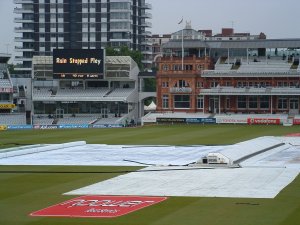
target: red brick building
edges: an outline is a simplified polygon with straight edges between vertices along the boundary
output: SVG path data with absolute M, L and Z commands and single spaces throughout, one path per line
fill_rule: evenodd
M 300 39 L 275 39 L 237 40 L 225 40 L 218 41 L 206 40 L 203 36 L 190 28 L 172 34 L 172 39 L 167 43 L 163 45 L 163 57 L 158 61 L 157 84 L 157 111 L 188 112 L 221 113 L 229 112 L 238 113 L 280 113 L 299 114 L 300 92 L 300 70 L 299 66 L 300 44 Z
M 208 57 L 204 57 L 198 58 L 195 56 L 190 57 L 185 57 L 183 67 L 184 65 L 184 70 L 182 70 L 182 59 L 178 57 L 165 57 L 159 60 L 159 70 L 157 74 L 157 96 L 161 96 L 157 100 L 157 110 L 160 111 L 165 111 L 163 110 L 172 111 L 197 112 L 203 104 L 202 99 L 199 99 L 200 90 L 204 87 L 205 80 L 201 76 L 202 71 L 205 70 L 211 69 L 213 65 L 211 59 Z

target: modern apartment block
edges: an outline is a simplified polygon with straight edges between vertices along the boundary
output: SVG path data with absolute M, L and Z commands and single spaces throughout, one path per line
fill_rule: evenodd
M 142 52 L 144 56 L 144 63 L 146 67 L 152 63 L 151 41 L 147 38 L 151 38 L 151 33 L 146 29 L 152 26 L 148 20 L 152 17 L 148 11 L 152 8 L 151 4 L 146 3 L 146 0 L 13 0 L 17 6 L 14 11 L 17 16 L 14 21 L 18 25 L 15 29 L 16 35 L 15 39 L 16 45 L 15 50 L 17 55 L 15 59 L 19 66 L 17 70 L 21 71 L 25 74 L 30 74 L 32 69 L 32 58 L 34 55 L 45 56 L 51 56 L 54 49 L 96 49 L 109 46 L 113 47 L 117 47 L 125 45 L 134 50 L 138 50 Z

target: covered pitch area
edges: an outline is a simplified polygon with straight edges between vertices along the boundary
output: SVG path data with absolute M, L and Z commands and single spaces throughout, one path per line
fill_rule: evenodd
M 158 146 L 142 145 L 111 145 L 87 144 L 83 141 L 62 144 L 29 146 L 25 148 L 17 148 L 0 153 L 0 165 L 77 165 L 86 166 L 90 165 L 99 166 L 143 166 L 147 168 L 91 185 L 67 192 L 68 195 L 110 195 L 155 196 L 216 197 L 253 198 L 273 198 L 297 176 L 300 170 L 300 137 L 262 137 L 231 145 L 215 146 L 172 146 L 162 145 Z M 213 154 L 220 158 L 212 163 L 203 163 L 203 159 L 209 158 Z M 228 159 L 228 163 L 224 163 L 221 157 Z M 238 164 L 231 163 L 238 162 Z
M 223 225 L 241 224 L 246 225 L 264 225 L 268 224 L 277 225 L 295 225 L 299 219 L 299 189 L 300 181 L 298 176 L 294 179 L 289 173 L 287 177 L 288 181 L 284 180 L 284 173 L 292 171 L 298 175 L 299 162 L 298 144 L 294 138 L 287 139 L 279 136 L 297 132 L 297 127 L 217 125 L 211 126 L 174 126 L 155 126 L 139 128 L 95 130 L 82 130 L 78 129 L 65 131 L 54 130 L 40 131 L 7 131 L 0 133 L 1 147 L 22 145 L 24 151 L 32 148 L 32 144 L 39 148 L 39 153 L 28 153 L 5 159 L 15 161 L 14 165 L 1 163 L 0 178 L 0 224 L 12 225 L 17 224 L 24 225 L 51 224 L 79 225 L 84 224 L 91 225 L 96 224 L 109 225 L 113 224 L 122 225 L 196 225 L 200 224 Z M 78 200 L 78 195 L 66 195 L 65 193 L 90 190 L 93 194 L 109 182 L 113 185 L 105 187 L 115 193 L 125 186 L 124 180 L 131 180 L 139 178 L 156 180 L 166 179 L 164 183 L 153 184 L 157 195 L 158 187 L 162 193 L 181 179 L 189 182 L 178 185 L 165 201 L 116 218 L 34 217 L 28 216 L 32 213 L 60 203 Z M 187 193 L 191 196 L 191 192 L 187 192 L 190 183 L 197 187 L 196 181 L 203 180 L 208 176 L 200 176 L 202 172 L 206 174 L 219 173 L 226 170 L 236 174 L 227 177 L 228 182 L 239 186 L 243 189 L 253 187 L 258 190 L 268 183 L 274 184 L 275 181 L 284 181 L 279 189 L 279 193 L 268 190 L 274 196 L 250 198 L 232 197 L 187 197 L 181 193 Z M 217 169 L 202 165 L 195 166 L 194 163 L 211 153 L 225 153 L 228 146 L 234 149 L 238 146 L 242 146 L 256 137 L 268 136 L 268 144 L 260 145 L 263 149 L 276 146 L 278 142 L 283 144 L 274 149 L 262 152 L 239 163 L 239 167 L 228 165 L 218 165 Z M 238 171 L 255 170 L 265 170 L 278 172 L 273 174 L 261 173 L 253 174 L 253 182 L 249 184 L 246 180 L 250 178 L 244 173 L 238 177 Z M 78 146 L 68 147 L 57 144 L 51 146 L 57 150 L 41 151 L 50 146 L 41 143 L 75 143 L 85 137 L 86 142 L 79 142 Z M 96 161 L 105 162 L 127 163 L 127 166 L 101 166 L 85 164 Z M 128 192 L 133 192 L 134 185 L 138 189 L 144 188 L 138 183 L 127 183 L 126 187 Z M 189 179 L 188 175 L 176 178 L 176 173 L 181 174 L 186 172 L 198 174 L 196 179 Z M 207 185 L 216 181 L 216 177 L 212 175 L 214 179 L 203 184 L 197 189 L 193 189 L 194 193 Z M 134 147 L 145 150 L 144 158 L 140 158 Z M 240 194 L 239 190 L 229 185 L 230 193 Z M 76 165 L 70 163 L 74 159 L 85 162 L 80 165 Z M 142 191 L 149 195 L 150 188 L 135 193 L 142 195 Z M 45 163 L 34 163 L 28 164 L 30 157 L 36 161 Z M 210 187 L 212 192 L 217 193 L 217 186 Z M 105 158 L 110 151 L 115 158 Z M 124 152 L 131 152 L 124 161 Z M 93 190 L 91 185 L 103 185 Z M 180 195 L 174 195 L 175 190 L 181 191 Z M 229 183 L 224 183 L 224 187 L 219 187 L 219 192 Z M 156 148 L 156 154 L 151 150 L 152 146 Z M 177 160 L 173 150 L 182 161 Z M 269 174 L 269 179 L 261 182 Z M 189 151 L 193 157 L 183 151 Z M 168 150 L 163 154 L 162 148 Z M 57 147 L 65 149 L 60 151 Z M 152 196 L 138 196 L 143 197 L 154 197 Z M 100 152 L 100 148 L 106 147 Z M 52 165 L 46 164 L 52 161 Z M 144 165 L 140 163 L 156 165 Z

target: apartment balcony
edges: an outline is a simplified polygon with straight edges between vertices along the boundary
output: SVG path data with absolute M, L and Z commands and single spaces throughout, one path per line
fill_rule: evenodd
M 34 48 L 32 47 L 20 47 L 16 46 L 15 49 L 16 52 L 33 52 L 34 50 Z
M 110 22 L 127 22 L 131 23 L 131 19 L 110 19 Z
M 24 65 L 22 64 L 18 64 L 16 65 L 15 65 L 14 69 L 17 71 L 31 71 L 32 70 L 31 65 L 29 66 L 24 67 Z
M 152 55 L 153 54 L 152 50 L 143 50 L 141 51 L 143 55 Z
M 142 3 L 141 8 L 146 9 L 152 9 L 152 5 L 148 3 L 144 3 L 146 4 L 143 4 Z
M 127 28 L 129 29 L 120 29 L 112 28 L 111 27 L 110 32 L 121 32 L 130 33 L 131 31 L 131 29 Z
M 32 71 L 32 68 L 20 67 L 18 68 L 14 68 L 15 71 Z
M 110 9 L 110 12 L 131 12 L 131 9 Z
M 148 12 L 144 13 L 140 16 L 143 18 L 147 18 L 151 19 L 152 18 L 152 14 L 150 13 L 146 13 Z
M 143 31 L 141 35 L 149 37 L 153 36 L 151 35 L 153 34 L 149 31 L 144 31 L 144 33 Z
M 32 28 L 16 27 L 15 28 L 15 32 L 18 33 L 33 33 L 34 31 L 34 29 Z
M 32 8 L 14 8 L 14 13 L 18 14 L 29 13 L 34 13 L 34 9 Z
M 142 45 L 152 46 L 152 41 L 150 40 L 145 40 L 141 42 L 141 46 Z
M 110 42 L 126 42 L 131 43 L 132 40 L 130 39 L 112 39 L 111 37 Z
M 152 64 L 153 62 L 153 61 L 149 59 L 145 59 L 141 61 L 143 64 Z
M 17 23 L 34 23 L 34 19 L 30 19 L 18 18 L 14 18 L 14 22 Z
M 140 26 L 148 27 L 151 28 L 152 27 L 152 23 L 150 22 L 142 22 Z
M 28 58 L 30 57 L 16 56 L 15 57 L 15 61 L 23 61 L 21 62 L 26 61 L 32 61 L 32 57 Z
M 14 4 L 33 4 L 34 2 L 34 0 L 14 0 Z
M 34 39 L 32 38 L 27 38 L 19 37 L 15 37 L 14 41 L 17 42 L 23 42 L 21 43 L 26 42 L 34 42 Z

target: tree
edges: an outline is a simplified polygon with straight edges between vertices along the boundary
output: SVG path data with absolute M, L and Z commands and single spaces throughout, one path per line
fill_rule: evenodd
M 13 64 L 8 64 L 8 69 L 10 74 L 14 74 L 15 73 L 14 66 Z
M 127 46 L 122 46 L 121 48 L 117 48 L 107 47 L 106 50 L 106 55 L 109 56 L 129 56 L 136 62 L 138 66 L 141 71 L 143 70 L 143 66 L 142 62 L 143 56 L 141 52 L 139 51 L 134 50 L 130 50 Z
M 156 79 L 154 78 L 145 78 L 144 81 L 144 91 L 147 92 L 156 92 Z
M 144 100 L 144 105 L 149 106 L 153 101 L 155 104 L 156 99 L 153 97 L 151 97 Z

